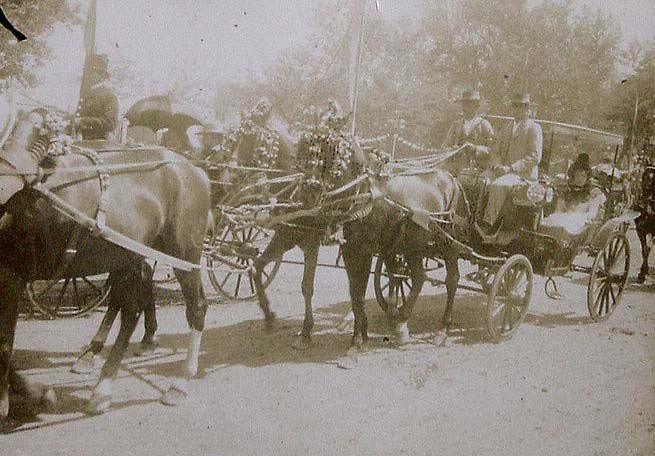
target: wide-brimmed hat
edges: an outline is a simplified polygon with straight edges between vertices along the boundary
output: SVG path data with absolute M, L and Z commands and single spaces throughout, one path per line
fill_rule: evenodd
M 481 100 L 480 93 L 476 90 L 470 89 L 466 89 L 464 90 L 463 90 L 461 98 L 456 101 L 461 102 L 466 102 L 464 101 L 473 102 L 480 102 Z
M 520 93 L 512 95 L 511 104 L 514 106 L 520 105 L 529 106 L 531 105 L 531 102 L 530 95 L 526 93 Z

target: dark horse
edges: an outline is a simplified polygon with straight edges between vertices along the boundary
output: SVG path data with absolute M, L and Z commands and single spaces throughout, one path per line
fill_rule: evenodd
M 426 215 L 430 213 L 446 213 L 458 209 L 460 201 L 460 189 L 452 175 L 444 170 L 438 169 L 431 172 L 414 175 L 392 177 L 386 182 L 380 184 L 380 191 L 388 200 L 380 201 L 369 217 L 351 222 L 344 226 L 345 244 L 343 248 L 343 255 L 349 282 L 350 294 L 355 321 L 351 349 L 355 350 L 366 345 L 368 338 L 364 299 L 370 273 L 372 258 L 377 253 L 387 266 L 394 264 L 396 254 L 402 254 L 409 267 L 413 285 L 412 293 L 420 293 L 424 280 L 422 261 L 425 257 L 441 258 L 445 262 L 447 298 L 445 310 L 436 331 L 435 343 L 440 346 L 452 325 L 452 312 L 459 279 L 458 250 L 446 237 L 427 222 Z M 407 326 L 412 310 L 413 298 L 400 308 L 397 315 L 391 314 L 400 343 L 405 343 L 410 340 Z M 388 199 L 405 207 L 400 209 Z
M 77 270 L 86 273 L 110 272 L 113 285 L 109 299 L 118 303 L 122 314 L 120 331 L 101 372 L 88 407 L 90 413 L 106 411 L 111 401 L 111 386 L 137 321 L 139 312 L 151 286 L 142 274 L 141 257 L 83 229 L 62 214 L 32 186 L 39 181 L 43 182 L 40 165 L 44 158 L 33 145 L 44 140 L 35 125 L 43 123 L 42 115 L 21 113 L 9 138 L 0 152 L 0 200 L 3 214 L 0 224 L 0 420 L 7 420 L 9 405 L 9 382 L 14 338 L 20 297 L 26 282 L 56 277 L 74 237 L 78 252 L 76 259 Z M 94 219 L 103 204 L 107 227 L 133 240 L 190 263 L 199 264 L 210 204 L 209 183 L 205 174 L 179 155 L 164 149 L 141 150 L 102 153 L 102 162 L 107 166 L 136 163 L 138 168 L 110 171 L 103 189 L 101 171 L 87 169 L 99 165 L 92 155 L 77 153 L 56 157 L 54 171 L 44 183 L 61 200 Z M 207 305 L 202 290 L 199 269 L 183 270 L 175 269 L 186 303 L 186 315 L 190 330 L 189 349 L 184 373 L 162 397 L 162 403 L 173 404 L 181 402 L 186 395 L 188 380 L 197 373 L 199 348 Z M 85 167 L 68 173 L 65 169 Z
M 639 211 L 640 215 L 635 221 L 637 234 L 641 243 L 642 255 L 642 263 L 637 280 L 638 283 L 643 283 L 649 271 L 648 259 L 650 252 L 650 247 L 648 243 L 648 236 L 655 237 L 655 166 L 649 165 L 645 169 L 642 175 L 640 196 L 635 203 L 635 209 Z
M 384 182 L 375 182 L 376 194 L 380 194 L 414 212 L 407 212 L 383 199 L 378 199 L 367 216 L 346 221 L 344 228 L 345 243 L 342 251 L 349 282 L 349 288 L 355 320 L 352 347 L 359 348 L 367 341 L 367 322 L 364 310 L 364 299 L 373 256 L 379 253 L 386 263 L 391 265 L 397 253 L 402 253 L 409 266 L 416 293 L 420 292 L 424 279 L 422 261 L 427 255 L 444 258 L 446 268 L 447 306 L 441 321 L 441 327 L 447 329 L 451 323 L 454 298 L 459 278 L 458 253 L 452 245 L 433 231 L 426 228 L 424 217 L 426 213 L 443 213 L 456 208 L 460 191 L 455 180 L 449 172 L 441 169 L 414 175 L 395 176 Z M 323 213 L 315 217 L 296 219 L 292 224 L 278 226 L 271 242 L 263 254 L 256 260 L 254 278 L 260 304 L 267 322 L 272 322 L 275 318 L 262 284 L 262 272 L 266 264 L 282 257 L 284 253 L 295 246 L 301 247 L 304 254 L 304 272 L 302 282 L 302 289 L 305 305 L 305 315 L 300 339 L 294 343 L 294 348 L 305 349 L 310 346 L 313 324 L 312 301 L 319 246 L 330 224 L 330 217 Z M 397 333 L 401 343 L 408 341 L 407 321 L 411 315 L 411 306 L 403 306 L 397 315 L 392 315 Z M 461 168 L 464 161 L 461 154 L 444 162 L 444 168 L 455 170 Z M 351 177 L 355 176 L 356 166 L 352 171 Z

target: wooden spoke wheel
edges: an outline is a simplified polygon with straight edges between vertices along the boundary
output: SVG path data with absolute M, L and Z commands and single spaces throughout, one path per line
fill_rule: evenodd
M 630 246 L 627 237 L 621 232 L 615 232 L 608 238 L 603 247 L 597 254 L 594 261 L 588 283 L 587 298 L 588 309 L 591 317 L 595 322 L 606 320 L 614 311 L 621 301 L 627 283 L 630 260 Z
M 417 299 L 423 283 L 418 284 L 413 280 L 410 268 L 403 255 L 394 255 L 393 264 L 387 264 L 382 257 L 377 257 L 374 273 L 374 289 L 377 302 L 384 311 L 394 313 L 399 310 L 408 303 L 413 304 Z
M 525 318 L 531 298 L 533 283 L 533 270 L 529 261 L 524 255 L 512 255 L 499 269 L 494 276 L 487 300 L 487 323 L 489 335 L 496 342 L 510 338 Z
M 263 252 L 272 238 L 273 232 L 257 227 L 239 228 L 228 222 L 219 226 L 210 240 L 210 248 L 218 254 L 246 267 L 252 267 L 255 258 Z M 229 265 L 224 264 L 218 259 L 213 258 L 210 252 L 206 257 L 210 282 L 216 291 L 225 297 L 232 300 L 248 300 L 256 297 L 256 290 L 252 272 L 231 272 Z M 262 281 L 264 288 L 268 287 L 272 282 L 280 267 L 281 259 L 270 263 L 264 268 Z M 216 267 L 223 269 L 211 270 Z
M 58 280 L 47 280 L 30 282 L 26 285 L 27 297 L 33 308 L 43 315 L 50 318 L 62 318 L 83 316 L 94 310 L 106 300 L 110 291 L 110 287 L 107 283 L 108 273 L 93 276 L 81 277 L 71 277 Z

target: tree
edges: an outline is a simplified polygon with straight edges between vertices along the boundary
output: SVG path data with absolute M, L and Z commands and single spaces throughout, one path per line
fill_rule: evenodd
M 454 2 L 440 3 L 432 9 L 423 22 L 422 28 L 426 40 L 433 44 L 426 57 L 429 63 L 446 77 L 452 90 L 451 99 L 465 86 L 475 86 L 479 83 L 492 111 L 502 113 L 512 92 L 529 91 L 536 102 L 539 117 L 602 127 L 608 107 L 602 104 L 615 77 L 615 67 L 619 53 L 619 31 L 610 18 L 600 13 L 587 10 L 578 15 L 574 14 L 573 2 L 547 0 L 531 9 L 525 0 L 459 0 Z
M 62 0 L 41 0 L 37 2 L 25 0 L 8 0 L 3 3 L 3 9 L 10 20 L 28 39 L 19 43 L 14 38 L 6 29 L 0 29 L 0 81 L 6 81 L 11 77 L 22 85 L 32 86 L 37 82 L 32 72 L 33 68 L 41 62 L 48 54 L 48 48 L 43 36 L 54 23 L 79 23 L 81 19 L 77 16 L 78 5 Z
M 635 142 L 638 143 L 646 139 L 655 138 L 655 84 L 655 41 L 645 45 L 645 50 L 641 59 L 636 60 L 633 74 L 614 86 L 611 96 L 612 109 L 608 116 L 609 120 L 620 124 L 626 128 L 626 134 L 628 138 L 632 139 L 634 133 Z M 636 103 L 638 106 L 636 122 L 634 122 L 635 108 Z

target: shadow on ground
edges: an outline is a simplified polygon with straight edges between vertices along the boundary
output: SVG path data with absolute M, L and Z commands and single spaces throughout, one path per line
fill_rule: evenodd
M 232 366 L 244 366 L 252 368 L 287 363 L 321 363 L 336 364 L 345 354 L 350 342 L 352 327 L 343 332 L 337 329 L 351 308 L 348 301 L 314 310 L 315 324 L 311 350 L 305 351 L 294 350 L 291 345 L 302 326 L 302 317 L 279 319 L 273 329 L 267 330 L 262 320 L 245 320 L 232 325 L 207 327 L 203 335 L 199 379 L 217 370 Z M 73 377 L 68 371 L 75 357 L 69 352 L 28 351 L 17 350 L 15 354 L 16 367 L 21 370 L 39 370 L 41 375 L 63 376 L 68 379 L 59 383 L 50 383 L 55 389 L 59 402 L 55 413 L 63 415 L 76 414 L 75 418 L 65 417 L 61 420 L 42 424 L 47 426 L 85 417 L 79 414 L 84 408 L 95 374 L 91 377 Z M 146 358 L 125 358 L 120 376 L 136 378 L 162 393 L 161 385 L 182 371 L 187 336 L 186 332 L 158 335 L 159 348 L 156 355 Z M 486 296 L 473 293 L 459 292 L 456 298 L 449 340 L 453 344 L 470 345 L 491 343 L 486 327 Z M 426 289 L 417 301 L 409 325 L 410 332 L 418 342 L 431 342 L 446 305 L 446 292 L 427 294 L 441 289 Z M 386 316 L 374 300 L 367 300 L 366 305 L 372 349 L 393 349 L 391 330 Z M 547 328 L 590 323 L 591 319 L 567 312 L 555 314 L 527 314 L 525 324 Z M 111 410 L 151 403 L 156 399 L 137 399 L 113 404 Z M 179 291 L 157 291 L 167 299 L 181 299 Z M 35 414 L 23 417 L 26 422 L 33 421 Z M 181 306 L 179 310 L 182 319 L 184 310 Z M 103 355 L 112 347 L 106 346 Z M 134 349 L 136 344 L 131 344 L 130 350 Z

